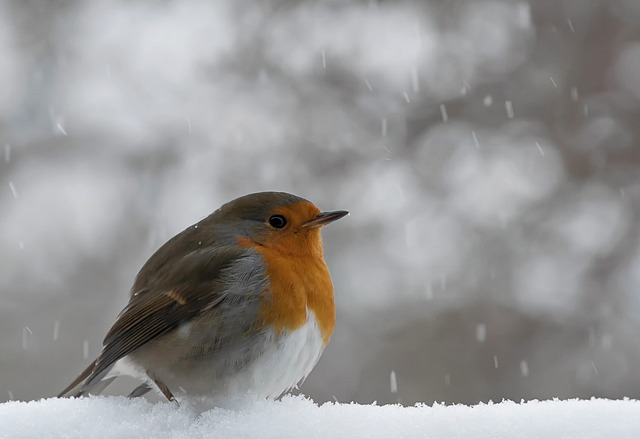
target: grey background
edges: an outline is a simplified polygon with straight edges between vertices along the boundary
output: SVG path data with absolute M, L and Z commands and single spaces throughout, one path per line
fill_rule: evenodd
M 332 341 L 301 391 L 320 401 L 473 403 L 506 398 L 640 397 L 640 233 L 640 4 L 637 0 L 427 1 L 113 1 L 103 2 L 3 0 L 0 9 L 0 401 L 56 395 L 99 351 L 102 337 L 127 300 L 128 290 L 139 267 L 165 240 L 235 196 L 262 190 L 284 190 L 309 198 L 324 209 L 349 209 L 353 215 L 324 230 L 326 254 L 336 289 L 338 323 Z

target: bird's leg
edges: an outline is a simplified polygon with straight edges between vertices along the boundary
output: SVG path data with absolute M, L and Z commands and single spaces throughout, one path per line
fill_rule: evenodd
M 167 399 L 168 400 L 172 402 L 177 402 L 176 398 L 174 396 L 168 387 L 161 381 L 154 377 L 155 376 L 150 375 L 150 377 L 154 383 L 155 383 L 158 388 Z

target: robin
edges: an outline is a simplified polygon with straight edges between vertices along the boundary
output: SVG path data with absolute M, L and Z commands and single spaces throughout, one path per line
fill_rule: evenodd
M 209 216 L 175 236 L 158 249 L 143 266 L 135 279 L 129 302 L 106 335 L 101 353 L 59 396 L 99 393 L 121 374 L 140 378 L 145 382 L 130 393 L 131 397 L 141 396 L 155 387 L 169 400 L 176 400 L 174 395 L 211 397 L 222 400 L 250 393 L 263 398 L 275 398 L 302 382 L 315 366 L 334 330 L 335 312 L 332 281 L 324 260 L 320 228 L 347 215 L 346 211 L 321 212 L 313 203 L 288 193 L 263 192 L 244 196 L 225 204 Z

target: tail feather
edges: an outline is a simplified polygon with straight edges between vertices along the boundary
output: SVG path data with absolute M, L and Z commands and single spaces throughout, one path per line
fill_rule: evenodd
M 115 380 L 118 376 L 113 376 L 105 379 L 93 381 L 89 383 L 89 382 L 82 386 L 80 390 L 73 395 L 76 397 L 84 396 L 89 393 L 95 394 L 99 394 Z
M 59 398 L 63 397 L 70 396 L 71 391 L 75 389 L 78 385 L 89 377 L 94 369 L 98 359 L 96 358 L 84 371 L 80 373 L 80 375 L 73 380 L 72 383 L 67 386 L 58 396 Z
M 62 397 L 73 396 L 78 397 L 83 396 L 89 393 L 99 394 L 109 385 L 113 382 L 117 376 L 110 376 L 105 378 L 111 367 L 102 371 L 98 374 L 95 374 L 96 365 L 98 361 L 98 357 L 77 377 L 57 396 Z M 82 383 L 83 383 L 79 390 L 73 391 Z
M 141 384 L 132 391 L 127 397 L 130 398 L 135 398 L 140 397 L 144 395 L 149 392 L 152 388 L 150 384 L 145 382 Z

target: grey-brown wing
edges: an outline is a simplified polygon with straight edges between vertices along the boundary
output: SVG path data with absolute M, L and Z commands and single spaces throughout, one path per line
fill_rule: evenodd
M 166 267 L 151 281 L 133 296 L 105 337 L 102 351 L 84 387 L 90 387 L 93 382 L 100 380 L 113 364 L 150 341 L 167 333 L 199 315 L 205 310 L 209 310 L 219 305 L 230 294 L 224 282 L 238 270 L 233 268 L 242 265 L 242 261 L 247 259 L 246 249 L 239 249 L 232 247 L 195 251 L 184 257 L 170 268 Z

